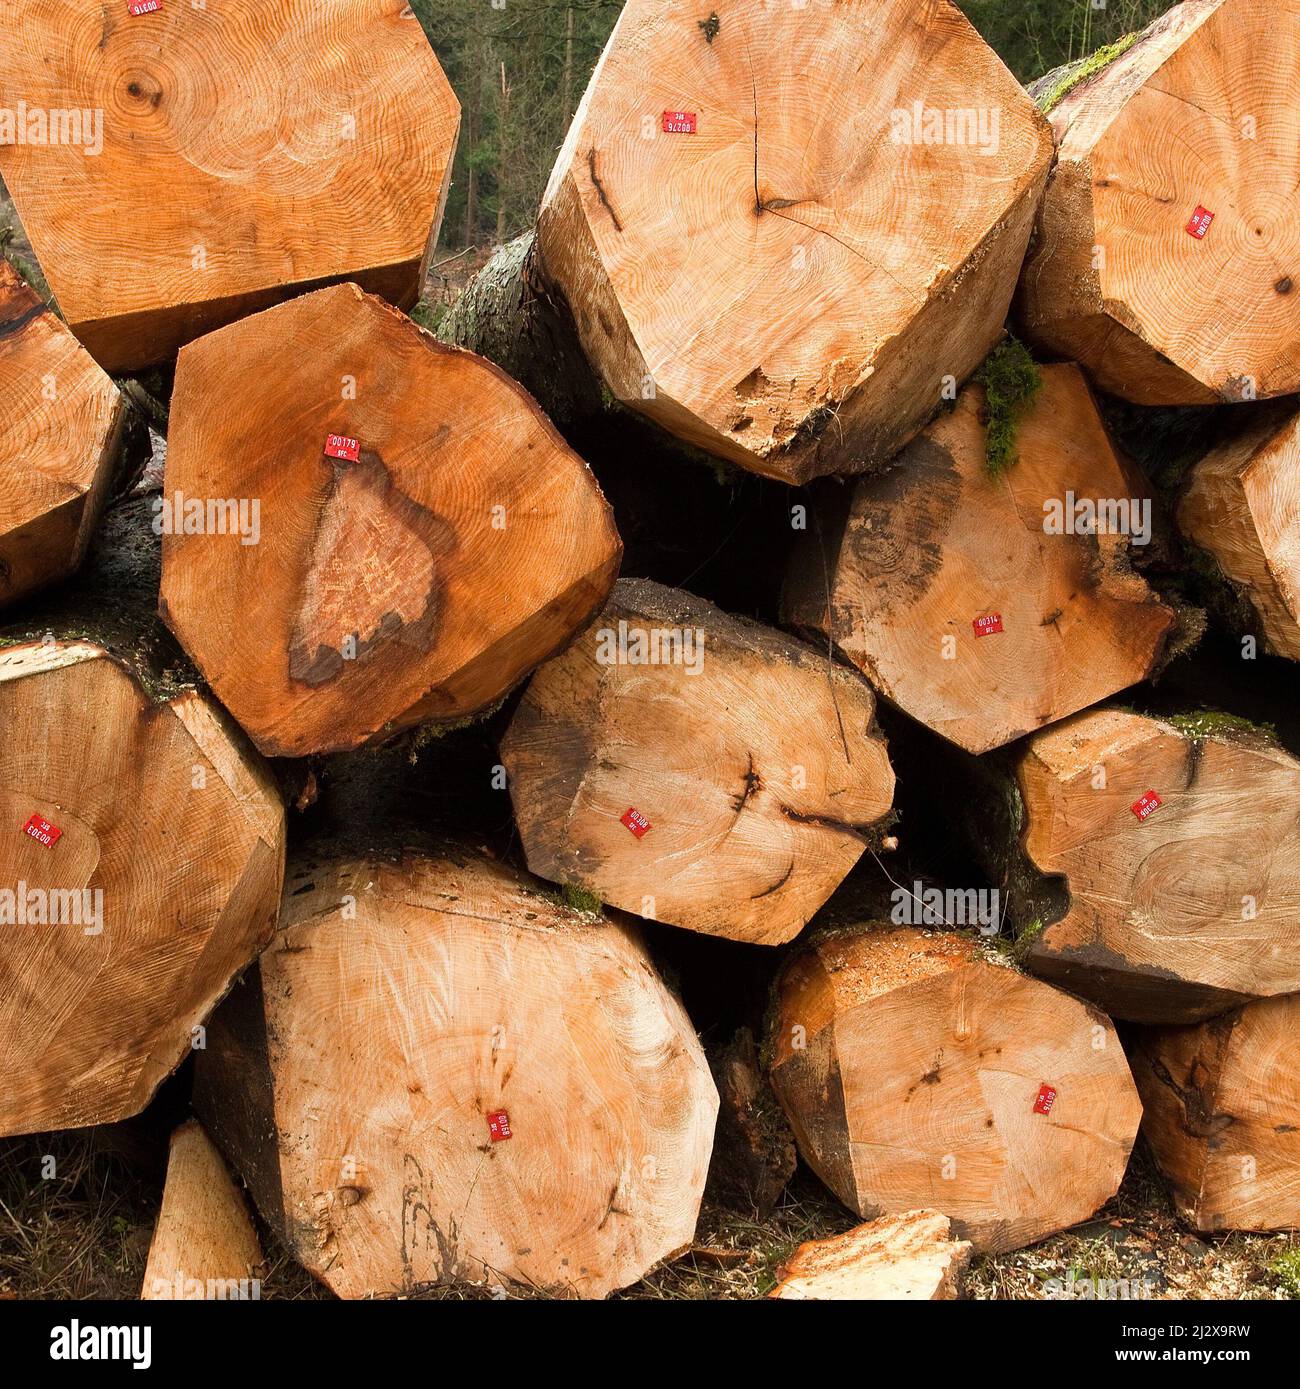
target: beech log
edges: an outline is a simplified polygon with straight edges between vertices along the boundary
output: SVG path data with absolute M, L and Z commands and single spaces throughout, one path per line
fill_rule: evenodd
M 523 391 L 490 362 L 437 342 L 403 315 L 351 284 L 317 291 L 209 335 L 182 350 L 178 369 L 159 523 L 164 526 L 161 613 L 221 700 L 267 755 L 299 756 L 379 741 L 420 722 L 452 723 L 488 708 L 600 611 L 617 571 L 621 549 L 610 511 L 592 475 Z
M 142 1300 L 244 1300 L 261 1294 L 252 1290 L 263 1256 L 245 1201 L 208 1136 L 194 1120 L 182 1124 L 172 1136 L 162 1205 L 152 1238 L 141 1294 Z
M 1044 368 L 1042 390 L 1017 427 L 1017 461 L 995 475 L 986 466 L 985 390 L 974 384 L 961 391 L 953 411 L 926 428 L 885 474 L 856 481 L 847 497 L 835 497 L 811 516 L 806 542 L 795 552 L 783 600 L 784 621 L 823 643 L 829 639 L 885 696 L 909 715 L 968 751 L 985 753 L 1148 677 L 1162 654 L 1176 617 L 1132 567 L 1135 537 L 1150 540 L 1153 505 L 1150 487 L 1113 446 L 1079 369 L 1061 364 Z
M 26 597 L 38 588 L 68 576 L 80 565 L 109 490 L 122 441 L 126 414 L 122 394 L 65 327 L 4 260 L 0 259 L 0 522 L 0 608 Z
M 1083 1003 L 1008 966 L 982 959 L 971 937 L 909 928 L 874 927 L 864 932 L 829 933 L 790 961 L 779 982 L 770 1039 L 772 1084 L 795 1130 L 802 1156 L 840 1200 L 867 1219 L 904 1213 L 925 1204 L 950 1217 L 954 1231 L 983 1253 L 1017 1249 L 1089 1217 L 1116 1192 L 1124 1171 L 1142 1112 L 1127 1063 L 1109 1019 Z
M 1185 0 L 1174 5 L 1109 62 L 1086 63 L 1049 113 L 1058 152 L 1024 269 L 1017 311 L 1028 339 L 1048 352 L 1080 362 L 1104 390 L 1142 405 L 1185 405 L 1260 399 L 1300 390 L 1300 295 L 1293 286 L 1300 249 L 1300 160 L 1294 92 L 1300 80 L 1300 7 L 1292 0 Z M 1060 89 L 1054 75 L 1034 90 L 1046 102 Z
M 773 945 L 796 936 L 856 862 L 873 834 L 878 842 L 892 801 L 894 776 L 874 715 L 872 691 L 857 675 L 776 631 L 723 613 L 689 594 L 639 580 L 620 580 L 601 618 L 566 651 L 535 674 L 500 746 L 529 869 L 555 882 L 577 886 L 644 918 L 738 940 Z
M 1017 834 L 1028 869 L 1052 882 L 1062 905 L 1028 926 L 1024 957 L 1028 968 L 1123 1018 L 1141 1022 L 1189 1022 L 1223 1012 L 1246 999 L 1300 991 L 1300 952 L 1295 943 L 1295 923 L 1300 912 L 1300 762 L 1266 737 L 1223 717 L 1193 715 L 1170 722 L 1120 710 L 1101 710 L 1082 715 L 1032 739 L 1017 769 L 1022 824 Z
M 1143 1030 L 1133 1052 L 1133 1069 L 1145 1108 L 1142 1132 L 1169 1187 L 1178 1216 L 1202 1231 L 1300 1229 L 1300 1054 L 1300 998 L 1294 995 L 1255 1002 L 1194 1026 Z
M 22 95 L 4 114 L 23 128 L 0 132 L 0 170 L 68 324 L 106 371 L 133 370 L 171 359 L 185 341 L 330 279 L 351 278 L 403 307 L 415 303 L 440 225 L 457 137 L 460 108 L 410 6 L 363 0 L 191 3 L 85 5 L 81 0 L 32 0 L 11 14 L 5 49 L 6 91 Z M 58 120 L 55 138 L 34 139 L 34 123 Z
M 128 668 L 95 643 L 51 640 L 0 647 L 0 983 L 0 1135 L 104 1124 L 139 1113 L 159 1085 L 202 1040 L 204 1019 L 274 930 L 284 864 L 284 813 L 271 775 L 214 703 L 193 689 L 155 700 Z
M 713 1138 L 718 1097 L 694 1029 L 678 1001 L 662 984 L 634 927 L 569 909 L 512 870 L 473 853 L 450 849 L 440 856 L 307 860 L 290 869 L 280 930 L 258 965 L 217 1015 L 196 1073 L 196 1104 L 208 1128 L 250 1186 L 263 1217 L 302 1264 L 343 1298 L 405 1294 L 431 1284 L 465 1282 L 530 1288 L 561 1296 L 599 1297 L 629 1284 L 692 1241 Z

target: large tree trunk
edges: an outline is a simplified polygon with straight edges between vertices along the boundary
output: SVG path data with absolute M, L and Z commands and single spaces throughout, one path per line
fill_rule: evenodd
M 534 271 L 551 299 L 567 306 L 587 358 L 612 396 L 696 449 L 793 484 L 824 474 L 861 471 L 885 462 L 940 404 L 945 374 L 961 379 L 975 368 L 1000 333 L 1051 152 L 1046 123 L 957 9 L 952 5 L 861 4 L 801 10 L 744 0 L 721 7 L 715 22 L 682 1 L 631 0 L 624 8 L 568 133 L 539 213 Z M 998 129 L 936 135 L 931 126 L 956 111 L 998 110 Z M 889 129 L 863 161 L 860 132 Z M 876 81 L 862 84 L 863 56 L 876 64 Z
M 862 479 L 813 513 L 805 542 L 792 563 L 783 603 L 784 621 L 835 647 L 905 712 L 968 751 L 987 752 L 1148 677 L 1162 654 L 1176 618 L 1132 567 L 1143 516 L 1150 537 L 1152 499 L 1149 486 L 1111 444 L 1084 379 L 1075 366 L 1044 367 L 1042 390 L 1017 427 L 1017 460 L 996 474 L 988 470 L 984 388 L 972 384 L 959 395 L 954 411 L 930 425 L 883 476 Z
M 347 749 L 428 720 L 446 724 L 489 708 L 600 611 L 617 571 L 621 549 L 610 511 L 592 475 L 523 391 L 487 361 L 438 343 L 404 316 L 353 286 L 338 286 L 292 301 L 193 343 L 181 356 L 173 398 L 166 474 L 161 612 L 219 696 L 265 753 L 286 756 Z M 191 535 L 188 517 L 216 500 L 256 502 L 240 535 L 210 522 Z
M 237 974 L 258 954 L 274 927 L 284 863 L 284 812 L 270 774 L 213 702 L 191 688 L 171 692 L 168 677 L 155 674 L 147 692 L 128 665 L 92 642 L 50 639 L 0 647 L 0 866 L 0 1051 L 7 1080 L 0 1090 L 0 1135 L 112 1122 L 141 1111 L 160 1083 L 202 1039 L 201 1024 Z
M 1300 413 L 1289 407 L 1282 416 L 1265 409 L 1240 436 L 1211 450 L 1191 471 L 1178 508 L 1178 524 L 1187 539 L 1206 553 L 1237 600 L 1228 605 L 1230 622 L 1246 636 L 1256 636 L 1267 653 L 1300 661 L 1300 459 Z
M 1260 734 L 1230 719 L 1205 714 L 1167 721 L 1118 710 L 1088 712 L 1031 740 L 1015 775 L 1021 823 L 1014 832 L 1028 870 L 1051 882 L 1059 905 L 1028 926 L 1024 958 L 1031 970 L 1094 1001 L 1115 1016 L 1141 1022 L 1187 1022 L 1213 1015 L 1252 997 L 1300 991 L 1300 961 L 1291 945 L 1300 902 L 1300 839 L 1296 831 L 1296 808 L 1300 800 L 1300 762 Z M 1010 908 L 1021 916 L 1035 898 L 1031 890 Z M 1019 886 L 1014 873 L 1007 884 L 1014 900 Z
M 1300 1156 L 1300 1002 L 1295 995 L 1261 1001 L 1192 1027 L 1144 1029 L 1133 1051 L 1134 1072 L 1144 1105 L 1143 1134 L 1170 1188 L 1177 1214 L 1196 1228 L 1204 1231 L 1300 1229 L 1300 1190 L 1295 1179 Z
M 1050 113 L 1058 151 L 1022 280 L 1017 310 L 1029 337 L 1047 351 L 1080 361 L 1104 389 L 1145 405 L 1204 404 L 1286 394 L 1300 389 L 1300 294 L 1295 291 L 1300 164 L 1294 91 L 1300 76 L 1300 11 L 1274 0 L 1188 0 L 1174 6 L 1109 63 L 1084 66 Z M 1048 78 L 1037 94 L 1048 103 L 1062 83 Z
M 111 485 L 124 435 L 126 409 L 121 392 L 6 261 L 0 260 L 0 446 L 0 609 L 73 572 L 81 562 Z
M 437 857 L 306 859 L 290 872 L 281 929 L 258 966 L 217 1015 L 197 1071 L 196 1104 L 214 1136 L 249 1183 L 263 1216 L 305 1266 L 343 1297 L 396 1294 L 434 1283 L 471 1280 L 595 1298 L 638 1280 L 654 1263 L 691 1243 L 709 1159 L 718 1100 L 701 1048 L 681 1006 L 660 981 L 634 927 L 569 910 L 511 870 L 469 852 L 449 850 Z
M 14 13 L 6 34 L 5 71 L 8 90 L 22 93 L 29 113 L 71 112 L 78 126 L 56 142 L 0 139 L 0 167 L 48 280 L 72 329 L 106 370 L 133 369 L 168 360 L 185 341 L 329 279 L 353 278 L 395 303 L 414 304 L 441 220 L 459 125 L 459 105 L 411 9 L 359 0 L 296 0 L 273 6 L 246 0 L 210 4 L 168 3 L 137 16 L 124 3 L 90 8 L 76 0 L 35 0 Z
M 489 359 L 520 384 L 539 402 L 550 418 L 567 428 L 597 415 L 604 406 L 602 388 L 584 356 L 567 306 L 553 298 L 538 276 L 535 233 L 530 230 L 500 248 L 467 285 L 438 330 L 440 338 Z
M 259 1295 L 252 1289 L 263 1255 L 244 1200 L 207 1134 L 192 1120 L 183 1123 L 172 1136 L 162 1204 L 151 1241 L 141 1294 L 142 1300 L 245 1299 Z
M 872 691 L 858 676 L 779 632 L 728 615 L 686 593 L 638 580 L 621 580 L 602 616 L 565 652 L 536 673 L 501 744 L 528 867 L 554 882 L 575 885 L 644 918 L 749 942 L 776 945 L 796 935 L 853 866 L 874 834 L 878 843 L 892 800 L 894 777 L 874 716 Z
M 1003 964 L 984 962 L 970 937 L 878 926 L 864 932 L 829 933 L 790 962 L 780 979 L 769 1038 L 772 1083 L 794 1127 L 802 1156 L 842 1201 L 867 1219 L 930 1205 L 950 1217 L 957 1233 L 983 1251 L 1015 1250 L 1086 1218 L 1114 1194 L 1121 1180 L 1140 1118 L 1140 1105 L 1120 1044 L 1108 1019 L 1083 1003 Z

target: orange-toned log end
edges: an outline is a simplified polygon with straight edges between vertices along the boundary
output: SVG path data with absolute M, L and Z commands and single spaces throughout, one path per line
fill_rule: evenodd
M 973 384 L 960 393 L 954 410 L 927 427 L 887 473 L 856 481 L 847 501 L 810 528 L 792 563 L 782 606 L 786 623 L 834 644 L 892 703 L 959 746 L 978 754 L 999 747 L 1146 678 L 1163 651 L 1176 617 L 1131 566 L 1136 549 L 1151 539 L 1153 505 L 1149 485 L 1113 447 L 1083 376 L 1072 364 L 1042 367 L 1043 386 L 1016 431 L 1017 460 L 993 476 L 987 467 L 983 388 Z
M 248 1182 L 263 1215 L 303 1265 L 341 1297 L 387 1296 L 451 1281 L 522 1287 L 557 1296 L 597 1298 L 629 1284 L 692 1242 L 708 1168 L 719 1099 L 701 1047 L 680 1001 L 662 984 L 635 926 L 567 908 L 536 881 L 475 853 L 451 847 L 442 853 L 400 860 L 307 858 L 290 867 L 280 931 L 260 962 L 214 1017 L 207 1050 L 198 1057 L 195 1102 L 210 1131 Z
M 1186 538 L 1210 556 L 1225 579 L 1245 603 L 1251 620 L 1242 622 L 1270 654 L 1300 661 L 1300 413 L 1290 408 L 1279 420 L 1267 411 L 1237 438 L 1213 449 L 1191 469 L 1177 512 L 1179 527 Z
M 873 925 L 857 933 L 828 933 L 789 962 L 779 982 L 769 1041 L 772 1085 L 795 1130 L 801 1154 L 839 1199 L 868 1220 L 930 1205 L 951 1219 L 954 1233 L 983 1253 L 1017 1249 L 1091 1216 L 1119 1187 L 1140 1120 L 1140 1103 L 1110 1019 L 1080 1001 L 1002 964 L 986 961 L 970 937 Z
M 1258 1001 L 1195 1026 L 1141 1029 L 1132 1049 L 1133 1069 L 1144 1107 L 1142 1132 L 1169 1187 L 1177 1214 L 1198 1230 L 1214 1232 L 1233 1230 L 1266 1231 L 1300 1228 L 1300 1192 L 1295 1177 L 1300 1158 L 1300 1000 L 1295 995 Z
M 970 1258 L 971 1244 L 952 1238 L 949 1219 L 936 1210 L 915 1210 L 896 1216 L 886 1216 L 832 1238 L 803 1242 L 779 1272 L 780 1281 L 769 1297 L 787 1300 L 950 1300 L 959 1297 L 961 1275 Z
M 122 437 L 124 406 L 119 390 L 66 328 L 4 260 L 0 259 L 0 500 L 0 608 L 72 573 L 81 561 L 108 492 Z
M 539 215 L 536 246 L 538 276 L 570 307 L 585 354 L 615 397 L 691 445 L 766 476 L 797 484 L 825 474 L 861 472 L 886 461 L 939 406 L 945 375 L 961 380 L 976 367 L 1002 330 L 1052 151 L 1048 124 L 954 4 L 815 0 L 805 6 L 726 0 L 707 18 L 693 0 L 628 0 L 597 67 L 552 174 Z
M 103 1124 L 136 1114 L 202 1037 L 201 1024 L 238 974 L 255 958 L 274 928 L 284 867 L 284 812 L 270 773 L 212 701 L 192 691 L 156 704 L 112 657 L 95 644 L 51 641 L 0 650 L 0 1000 L 0 1053 L 5 1057 L 5 1082 L 0 1088 L 0 1136 Z
M 441 221 L 459 128 L 459 105 L 411 7 L 366 0 L 223 1 L 219 4 L 165 3 L 148 14 L 132 15 L 126 2 L 89 6 L 78 0 L 34 0 L 14 11 L 6 28 L 6 80 L 25 99 L 25 130 L 0 133 L 0 170 L 68 323 L 105 369 L 116 372 L 167 361 L 192 338 L 330 279 L 351 278 L 398 304 L 413 303 Z M 45 141 L 34 141 L 26 128 L 37 115 L 52 124 Z
M 1300 797 L 1300 762 L 1266 737 L 1211 714 L 1166 721 L 1120 710 L 1101 710 L 1081 715 L 1031 740 L 1016 773 L 1024 809 L 1023 848 L 1034 869 L 1059 878 L 1069 900 L 1066 914 L 1035 935 L 1025 962 L 1035 972 L 1098 1003 L 1113 1015 L 1138 1022 L 1189 1022 L 1221 1012 L 1249 998 L 1300 991 L 1300 962 L 1291 944 L 1300 903 L 1300 838 L 1295 823 Z
M 141 1293 L 142 1300 L 248 1299 L 260 1295 L 254 1284 L 263 1255 L 244 1199 L 211 1140 L 196 1121 L 188 1120 L 173 1133 L 161 1208 L 152 1238 Z
M 1184 0 L 1151 24 L 1125 51 L 1069 90 L 1050 112 L 1058 155 L 1043 201 L 1017 299 L 1017 313 L 1026 337 L 1047 352 L 1077 360 L 1105 390 L 1143 405 L 1191 405 L 1279 396 L 1300 390 L 1300 146 L 1294 93 L 1300 81 L 1300 6 L 1292 0 Z
M 857 861 L 893 805 L 894 778 L 869 687 L 859 676 L 782 633 L 727 614 L 687 593 L 640 580 L 620 580 L 604 613 L 575 643 L 535 674 L 500 746 L 529 868 L 552 881 L 580 886 L 604 901 L 643 917 L 735 940 L 774 945 L 796 936 Z
M 528 395 L 488 361 L 437 342 L 403 315 L 350 284 L 315 292 L 207 336 L 182 350 L 173 400 L 163 499 L 162 614 L 221 699 L 266 754 L 294 756 L 350 748 L 425 721 L 459 720 L 490 706 L 594 616 L 607 598 L 622 554 L 611 512 L 585 463 L 568 448 Z

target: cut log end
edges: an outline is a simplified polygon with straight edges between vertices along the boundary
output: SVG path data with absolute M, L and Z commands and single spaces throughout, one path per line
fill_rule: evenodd
M 350 284 L 316 292 L 210 335 L 180 354 L 162 504 L 164 533 L 161 612 L 216 692 L 265 753 L 286 756 L 348 749 L 426 721 L 453 722 L 489 707 L 600 610 L 616 573 L 622 550 L 610 511 L 592 475 L 522 390 L 483 358 L 436 342 L 405 317 Z M 291 417 L 283 409 L 287 390 L 296 403 Z
M 1292 286 L 1300 256 L 1300 168 L 1296 107 L 1289 94 L 1300 80 L 1300 12 L 1269 0 L 1202 0 L 1173 6 L 1117 57 L 1071 90 L 1050 113 L 1059 150 L 1021 282 L 1018 310 L 1026 335 L 1046 351 L 1082 362 L 1102 388 L 1141 405 L 1192 405 L 1280 396 L 1300 390 L 1300 298 Z M 1259 67 L 1261 52 L 1269 53 L 1268 76 Z
M 73 572 L 81 561 L 109 489 L 123 436 L 125 409 L 120 391 L 53 313 L 4 260 L 0 261 L 0 609 Z
M 1140 1104 L 1110 1020 L 1075 999 L 1005 966 L 981 959 L 972 940 L 953 934 L 884 927 L 857 933 L 831 934 L 792 960 L 780 981 L 771 1037 L 772 1083 L 795 1129 L 802 1155 L 839 1198 L 865 1218 L 905 1212 L 927 1202 L 952 1219 L 954 1229 L 981 1251 L 1001 1252 L 1029 1244 L 1092 1215 L 1118 1188 L 1140 1120 Z
M 927 428 L 887 474 L 855 482 L 848 503 L 826 508 L 793 561 L 784 598 L 785 621 L 834 644 L 893 704 L 968 751 L 985 753 L 1146 678 L 1161 654 L 1176 617 L 1132 568 L 1133 550 L 1151 539 L 1151 490 L 1111 443 L 1087 385 L 1077 367 L 1060 365 L 1042 368 L 1042 390 L 1017 427 L 1018 460 L 996 476 L 988 471 L 984 390 L 972 385 L 960 394 L 954 411 Z
M 769 1296 L 786 1300 L 951 1300 L 960 1296 L 960 1278 L 972 1252 L 970 1242 L 952 1239 L 949 1219 L 936 1210 L 914 1210 L 898 1216 L 887 1216 L 835 1237 L 803 1243 L 780 1271 L 781 1281 Z
M 193 692 L 156 704 L 105 651 L 88 643 L 54 642 L 0 650 L 0 963 L 0 1049 L 8 1078 L 0 1094 L 0 1135 L 108 1123 L 137 1113 L 195 1043 L 207 1014 L 270 936 L 283 874 L 284 816 L 270 774 L 210 702 Z
M 462 1281 L 518 1284 L 559 1295 L 597 1297 L 629 1284 L 692 1240 L 713 1137 L 718 1098 L 701 1049 L 682 1007 L 659 980 L 634 929 L 571 912 L 501 865 L 456 849 L 442 858 L 303 862 L 291 871 L 281 929 L 251 982 L 217 1014 L 200 1061 L 195 1100 L 210 1129 L 248 1181 L 263 1215 L 304 1265 L 344 1298 L 395 1294 L 429 1284 Z
M 245 1201 L 212 1142 L 197 1122 L 188 1120 L 172 1134 L 162 1206 L 151 1242 L 141 1294 L 142 1300 L 245 1300 L 261 1294 L 256 1277 L 263 1255 Z
M 1143 1134 L 1170 1188 L 1177 1214 L 1196 1229 L 1213 1232 L 1233 1230 L 1265 1231 L 1300 1228 L 1300 1196 L 1294 1178 L 1300 1154 L 1300 1059 L 1296 1040 L 1300 1033 L 1300 998 L 1292 996 L 1260 1001 L 1192 1027 L 1143 1029 L 1133 1052 L 1134 1073 L 1144 1106 Z
M 459 122 L 459 105 L 411 9 L 346 0 L 285 15 L 268 6 L 167 4 L 134 16 L 124 2 L 109 15 L 65 0 L 17 12 L 8 34 L 6 71 L 31 111 L 66 118 L 57 140 L 0 139 L 0 169 L 68 323 L 107 371 L 133 370 L 168 360 L 185 341 L 330 279 L 351 277 L 396 303 L 414 303 L 446 200 Z
M 1048 125 L 957 8 L 833 6 L 812 23 L 798 10 L 751 1 L 731 6 L 709 34 L 694 4 L 631 0 L 624 8 L 569 132 L 538 214 L 537 251 L 542 279 L 571 309 L 586 354 L 615 397 L 697 448 L 790 484 L 881 465 L 939 407 L 943 375 L 968 376 L 1000 332 L 1051 155 Z M 889 54 L 890 81 L 862 83 L 863 53 Z M 862 131 L 888 131 L 862 159 Z
M 894 779 L 868 687 L 858 676 L 779 632 L 730 616 L 690 595 L 643 581 L 620 580 L 602 617 L 568 650 L 535 674 L 501 746 L 529 868 L 552 881 L 576 885 L 644 918 L 747 942 L 777 944 L 796 935 L 855 863 L 891 808 Z
M 1245 601 L 1252 616 L 1249 626 L 1262 637 L 1263 648 L 1271 654 L 1300 662 L 1300 488 L 1296 480 L 1300 464 L 1300 414 L 1289 410 L 1280 422 L 1270 417 L 1258 420 L 1239 437 L 1210 451 L 1192 470 L 1178 508 L 1178 523 L 1185 537 L 1211 556 L 1224 578 Z
M 1036 870 L 1062 879 L 1070 901 L 1065 915 L 1036 934 L 1025 958 L 1029 968 L 1126 1019 L 1145 1022 L 1190 1022 L 1228 1009 L 1247 998 L 1300 991 L 1300 966 L 1290 945 L 1300 901 L 1300 858 L 1293 829 L 1300 790 L 1300 762 L 1273 743 L 1212 715 L 1169 722 L 1118 710 L 1102 710 L 1079 716 L 1033 739 L 1018 768 L 1025 815 L 1024 850 Z

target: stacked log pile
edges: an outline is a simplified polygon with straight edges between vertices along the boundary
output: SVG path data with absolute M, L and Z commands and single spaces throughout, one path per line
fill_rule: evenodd
M 1092 1217 L 1118 1193 L 1140 1129 L 1184 1221 L 1203 1231 L 1296 1229 L 1300 968 L 1300 500 L 1295 402 L 1300 354 L 1292 243 L 1300 212 L 1291 87 L 1300 76 L 1300 13 L 1262 0 L 1185 0 L 1117 53 L 1022 90 L 954 4 L 867 0 L 786 5 L 627 0 L 559 154 L 533 231 L 489 260 L 436 337 L 408 316 L 439 228 L 458 124 L 458 106 L 411 9 L 367 2 L 96 7 L 37 0 L 13 20 L 10 75 L 33 103 L 79 109 L 110 93 L 100 159 L 58 144 L 0 144 L 0 163 L 58 305 L 0 271 L 0 1137 L 107 1124 L 165 1104 L 172 1149 L 142 1295 L 177 1299 L 252 1284 L 284 1253 L 340 1298 L 412 1296 L 443 1288 L 601 1299 L 690 1250 L 709 1210 L 767 1216 L 796 1171 L 870 1225 L 790 1253 L 776 1297 L 953 1297 L 968 1255 L 1018 1250 Z M 132 403 L 145 405 L 160 448 L 143 479 L 125 442 Z M 1202 446 L 1175 467 L 1161 405 L 1202 409 L 1176 424 Z

